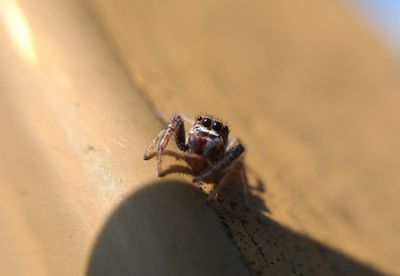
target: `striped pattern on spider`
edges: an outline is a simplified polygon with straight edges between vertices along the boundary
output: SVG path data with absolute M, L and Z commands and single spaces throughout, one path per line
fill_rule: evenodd
M 158 174 L 160 177 L 166 174 L 162 169 L 162 157 L 171 138 L 175 137 L 175 142 L 178 148 L 182 153 L 176 153 L 168 151 L 168 154 L 185 161 L 189 165 L 188 171 L 193 177 L 193 182 L 198 182 L 202 181 L 215 184 L 208 197 L 209 200 L 215 200 L 222 188 L 224 188 L 235 174 L 239 173 L 241 177 L 244 193 L 247 189 L 247 179 L 243 159 L 244 147 L 238 139 L 228 139 L 230 129 L 228 125 L 212 116 L 206 115 L 199 116 L 193 121 L 182 115 L 175 115 L 170 119 L 169 123 L 153 140 L 147 149 L 144 155 L 144 159 L 147 160 L 156 155 L 157 156 Z M 183 117 L 192 125 L 186 137 Z M 151 154 L 152 149 L 158 142 L 158 148 L 156 154 Z

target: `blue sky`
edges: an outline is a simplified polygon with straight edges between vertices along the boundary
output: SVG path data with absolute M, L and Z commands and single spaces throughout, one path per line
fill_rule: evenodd
M 385 44 L 394 49 L 397 55 L 400 55 L 400 0 L 349 0 L 351 6 L 355 12 L 359 14 L 361 18 L 370 29 L 371 29 L 379 36 L 384 40 Z

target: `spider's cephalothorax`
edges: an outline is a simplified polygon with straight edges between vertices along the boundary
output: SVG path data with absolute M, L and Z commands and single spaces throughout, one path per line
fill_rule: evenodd
M 185 155 L 173 154 L 177 157 L 185 160 L 188 164 L 194 177 L 193 182 L 206 181 L 215 183 L 214 189 L 210 193 L 210 198 L 216 198 L 218 191 L 226 185 L 228 181 L 236 172 L 240 172 L 245 189 L 247 186 L 247 181 L 242 158 L 244 150 L 243 146 L 238 139 L 228 141 L 229 128 L 226 124 L 218 120 L 211 116 L 198 116 L 194 123 L 190 120 L 193 125 L 189 131 L 187 141 L 184 126 L 184 122 L 182 118 L 185 116 L 176 115 L 171 118 L 169 124 L 155 137 L 145 153 L 144 159 L 149 159 L 149 153 L 159 140 L 157 153 L 158 167 L 158 174 L 162 177 L 162 154 L 173 135 L 177 146 Z
M 211 161 L 215 161 L 221 158 L 225 154 L 225 150 L 227 145 L 227 141 L 229 133 L 229 129 L 227 125 L 219 121 L 208 116 L 199 116 L 191 129 L 188 134 L 188 152 L 198 154 Z

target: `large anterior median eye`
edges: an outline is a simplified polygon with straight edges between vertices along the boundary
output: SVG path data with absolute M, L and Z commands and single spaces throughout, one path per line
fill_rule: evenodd
M 213 130 L 217 132 L 221 131 L 222 129 L 222 123 L 217 121 L 215 121 L 212 127 Z
M 202 125 L 207 128 L 209 128 L 211 125 L 211 120 L 208 118 L 204 118 L 202 122 Z

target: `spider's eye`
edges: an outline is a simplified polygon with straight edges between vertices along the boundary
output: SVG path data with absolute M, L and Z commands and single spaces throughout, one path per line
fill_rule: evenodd
M 202 122 L 202 125 L 207 128 L 209 128 L 211 125 L 211 120 L 208 118 L 204 118 Z
M 202 121 L 203 118 L 200 116 L 198 116 L 196 120 L 198 121 Z
M 224 125 L 223 130 L 224 132 L 228 133 L 229 131 L 229 127 L 226 125 Z
M 215 121 L 212 128 L 214 128 L 212 129 L 218 132 L 221 131 L 222 127 L 222 124 L 220 122 L 216 121 Z

